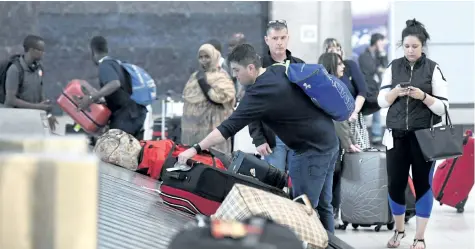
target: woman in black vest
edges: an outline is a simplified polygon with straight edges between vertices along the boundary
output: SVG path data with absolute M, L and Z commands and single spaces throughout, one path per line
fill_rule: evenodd
M 389 198 L 390 206 L 396 222 L 396 230 L 394 235 L 387 244 L 387 248 L 395 248 L 399 247 L 401 239 L 405 237 L 404 217 L 405 213 L 405 191 L 408 181 L 409 170 L 412 165 L 412 174 L 416 195 L 416 208 L 417 224 L 415 237 L 411 249 L 425 249 L 424 233 L 432 210 L 433 198 L 431 188 L 434 166 L 434 162 L 425 162 L 419 144 L 414 133 L 415 130 L 430 128 L 431 118 L 434 124 L 440 123 L 445 112 L 444 104 L 448 109 L 448 96 L 447 83 L 437 63 L 427 58 L 422 49 L 429 38 L 429 34 L 421 23 L 413 19 L 406 22 L 407 27 L 402 31 L 402 43 L 404 51 L 404 57 L 392 61 L 384 74 L 378 100 L 379 105 L 383 108 L 389 107 L 386 122 L 387 129 L 382 142 L 386 146 Z

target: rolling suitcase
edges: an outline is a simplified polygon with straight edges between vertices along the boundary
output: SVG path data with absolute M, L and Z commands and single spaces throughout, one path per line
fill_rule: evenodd
M 197 163 L 193 167 L 185 166 L 181 166 L 167 169 L 162 176 L 163 183 L 160 187 L 160 194 L 165 204 L 183 211 L 193 214 L 202 214 L 208 216 L 214 214 L 233 187 L 237 183 L 267 191 L 283 197 L 288 198 L 288 195 L 282 190 L 265 184 L 251 177 L 236 174 L 213 167 Z
M 233 173 L 245 175 L 253 177 L 264 183 L 275 187 L 281 189 L 285 187 L 287 181 L 286 178 L 286 174 L 265 161 L 260 159 L 258 156 L 252 154 L 248 154 L 241 151 L 235 151 L 230 165 L 231 166 L 227 169 Z
M 359 226 L 365 227 L 376 226 L 375 231 L 379 231 L 384 224 L 390 230 L 394 229 L 394 224 L 388 200 L 388 182 L 386 166 L 386 156 L 383 151 L 376 149 L 366 149 L 359 153 L 345 153 L 344 158 L 344 167 L 342 171 L 341 186 L 341 219 L 343 223 L 342 229 L 346 229 L 347 225 L 351 223 L 355 229 Z
M 78 111 L 77 100 L 78 102 L 79 98 L 89 94 L 91 92 L 96 91 L 87 81 L 74 79 L 74 80 L 70 81 L 57 100 L 57 102 L 61 109 L 67 113 L 76 123 L 80 125 L 82 129 L 88 133 L 95 133 L 106 126 L 110 118 L 111 112 L 104 104 L 97 104 L 95 103 L 91 104 L 87 110 Z
M 459 213 L 464 212 L 464 207 L 474 183 L 474 140 L 471 131 L 467 131 L 464 140 L 464 148 L 463 155 L 460 157 L 443 161 L 438 167 L 433 178 L 432 187 L 434 198 L 442 205 L 444 204 L 456 208 Z

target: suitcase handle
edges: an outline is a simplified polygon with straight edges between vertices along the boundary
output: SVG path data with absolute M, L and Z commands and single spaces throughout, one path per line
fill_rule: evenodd
M 305 210 L 310 217 L 313 213 L 313 211 L 314 211 L 309 199 L 308 199 L 307 195 L 304 194 L 299 196 L 292 200 L 295 202 L 299 202 L 298 203 L 304 204 L 305 208 Z

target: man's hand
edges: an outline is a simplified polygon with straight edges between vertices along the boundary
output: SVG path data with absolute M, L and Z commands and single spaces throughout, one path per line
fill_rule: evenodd
M 48 98 L 47 100 L 45 100 L 40 103 L 39 104 L 39 109 L 43 110 L 47 112 L 51 112 L 52 108 L 51 102 Z
M 258 152 L 261 156 L 267 156 L 271 154 L 272 152 L 272 151 L 268 143 L 265 143 L 261 145 L 256 148 Z
M 407 96 L 409 93 L 409 88 L 403 88 L 399 86 L 401 85 L 399 85 L 397 86 L 391 90 L 391 93 L 395 95 L 396 96 L 400 97 Z
M 77 103 L 78 105 L 78 109 L 79 111 L 87 109 L 93 102 L 92 98 L 89 96 L 81 96 L 83 97 L 79 97 L 79 99 Z
M 359 145 L 352 144 L 351 146 L 350 144 L 349 152 L 356 153 L 356 152 L 360 152 L 362 151 L 360 147 L 359 146 Z
M 59 123 L 55 117 L 56 116 L 51 116 L 48 118 L 50 129 L 53 131 L 55 131 L 56 127 L 57 123 L 58 125 Z
M 186 165 L 187 160 L 190 159 L 197 154 L 197 152 L 194 148 L 190 148 L 185 151 L 179 154 L 178 157 L 178 163 L 185 165 Z

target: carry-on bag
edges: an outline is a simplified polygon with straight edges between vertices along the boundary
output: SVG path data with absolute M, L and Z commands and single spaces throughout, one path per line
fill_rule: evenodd
M 324 249 L 328 247 L 328 235 L 317 214 L 306 195 L 299 196 L 293 201 L 287 198 L 283 198 L 272 194 L 263 190 L 240 184 L 236 184 L 221 205 L 212 218 L 236 220 L 240 221 L 256 215 L 261 215 L 270 219 L 279 224 L 284 225 L 292 229 L 297 235 L 301 241 L 305 244 L 304 248 L 313 249 Z
M 286 67 L 286 74 L 290 82 L 291 82 L 299 86 L 302 90 L 312 101 L 315 105 L 331 116 L 333 120 L 338 121 L 348 120 L 355 108 L 355 103 L 354 99 L 349 91 L 347 86 L 339 79 L 335 76 L 328 73 L 323 65 L 317 64 L 292 63 L 288 60 L 285 64 L 281 63 L 273 64 L 276 65 L 282 65 Z
M 438 202 L 442 205 L 444 204 L 456 208 L 459 213 L 464 212 L 464 207 L 474 183 L 474 139 L 471 131 L 467 131 L 463 140 L 464 147 L 463 148 L 463 155 L 457 158 L 445 160 L 439 165 L 435 173 L 432 184 L 433 195 Z
M 286 184 L 287 180 L 286 181 L 287 176 L 286 174 L 265 161 L 252 154 L 248 154 L 241 151 L 235 151 L 230 165 L 231 166 L 227 169 L 233 173 L 251 176 L 266 184 L 273 186 L 280 189 L 284 188 Z
M 168 168 L 172 168 L 177 161 L 178 155 L 191 147 L 179 144 L 177 144 L 169 139 L 153 141 L 141 141 L 142 148 L 138 156 L 139 164 L 137 168 L 137 172 L 147 175 L 155 179 L 160 179 L 162 172 Z M 216 157 L 214 153 L 220 154 L 219 152 L 208 150 L 204 150 L 199 154 L 195 155 L 191 160 L 194 162 L 198 162 L 210 166 L 216 167 L 222 169 L 226 169 L 225 159 L 221 160 L 222 156 Z
M 294 232 L 287 227 L 278 224 L 269 219 L 257 216 L 253 217 L 241 222 L 234 220 L 221 220 L 219 219 L 211 220 L 207 217 L 199 215 L 195 217 L 196 220 L 186 225 L 184 229 L 173 238 L 168 248 L 171 249 L 183 249 L 187 248 L 200 249 L 259 249 L 302 249 L 302 243 L 297 237 Z
M 75 80 L 70 81 L 57 100 L 57 102 L 61 109 L 65 112 L 88 133 L 95 133 L 106 126 L 112 112 L 103 104 L 92 103 L 86 110 L 79 111 L 77 103 L 79 99 L 88 95 L 92 92 L 96 91 L 87 81 L 75 79 Z
M 265 184 L 251 177 L 235 174 L 231 172 L 199 163 L 195 163 L 192 167 L 182 165 L 167 169 L 162 176 L 163 181 L 160 187 L 160 195 L 165 203 L 180 210 L 193 214 L 202 214 L 208 216 L 214 214 L 224 200 L 235 184 L 241 184 L 264 190 L 279 196 L 288 198 L 287 194 L 282 190 Z
M 138 156 L 141 151 L 142 147 L 140 146 L 140 142 L 131 135 L 121 130 L 117 129 L 111 129 L 98 138 L 94 147 L 94 152 L 103 162 L 109 163 L 135 171 L 138 165 Z
M 390 230 L 394 229 L 394 224 L 388 200 L 388 180 L 386 166 L 386 155 L 382 150 L 373 149 L 366 149 L 359 153 L 345 153 L 343 161 L 345 166 L 342 171 L 341 186 L 341 218 L 343 222 L 342 229 L 346 229 L 347 225 L 351 224 L 355 229 L 359 226 L 365 227 L 376 226 L 374 231 L 379 231 L 384 224 Z

